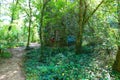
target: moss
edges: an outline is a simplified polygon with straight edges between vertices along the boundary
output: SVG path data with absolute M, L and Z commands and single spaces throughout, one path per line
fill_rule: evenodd
M 117 54 L 116 59 L 113 65 L 113 70 L 120 72 L 120 46 L 119 46 Z

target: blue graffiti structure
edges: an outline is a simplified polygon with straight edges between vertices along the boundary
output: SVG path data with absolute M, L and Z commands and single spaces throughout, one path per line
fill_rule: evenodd
M 67 41 L 68 45 L 73 45 L 75 43 L 75 39 L 76 40 L 74 35 L 70 35 L 68 36 L 67 37 Z

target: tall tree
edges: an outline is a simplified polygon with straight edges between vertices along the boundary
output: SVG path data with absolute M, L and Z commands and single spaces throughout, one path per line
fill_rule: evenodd
M 82 52 L 82 41 L 83 43 L 82 39 L 84 31 L 84 27 L 85 25 L 94 14 L 102 4 L 104 1 L 104 0 L 101 1 L 97 6 L 91 13 L 90 15 L 86 16 L 87 6 L 86 5 L 86 1 L 84 0 L 79 0 L 79 23 L 78 21 L 79 25 L 79 32 L 78 30 L 77 34 L 76 38 L 77 37 L 76 39 L 76 43 L 75 48 L 76 54 L 78 54 Z
M 43 40 L 44 42 L 43 37 L 43 33 L 42 35 L 43 29 L 43 19 L 45 10 L 47 3 L 51 0 L 43 0 L 42 5 L 42 7 L 38 9 L 40 9 L 40 15 L 41 15 L 39 19 L 40 19 L 39 22 L 39 35 L 41 48 L 42 49 L 44 45 L 44 44 Z
M 84 0 L 80 0 L 79 3 L 79 29 L 77 33 L 76 44 L 75 48 L 76 46 L 75 50 L 76 48 L 76 53 L 79 54 L 77 53 L 81 53 L 82 49 L 81 51 L 82 47 L 82 42 L 83 30 L 83 26 L 85 26 L 81 23 L 83 23 L 83 19 L 84 7 Z
M 18 0 L 14 1 L 16 0 L 13 0 L 11 10 L 11 19 L 10 24 L 14 23 L 12 22 L 16 19 L 16 15 L 15 17 L 16 14 L 18 18 L 17 8 L 18 6 Z M 10 31 L 12 27 L 12 26 L 11 24 L 8 29 Z
M 31 0 L 29 0 L 29 13 L 28 17 L 29 19 L 28 32 L 28 39 L 26 47 L 27 50 L 29 47 L 30 41 L 31 31 L 31 27 L 32 19 L 31 21 L 32 15 L 32 11 L 31 4 Z
M 114 62 L 113 66 L 113 70 L 119 71 L 120 73 L 120 0 L 117 0 L 118 5 L 117 9 L 118 13 L 118 25 L 119 29 L 118 32 L 119 36 L 118 41 L 118 49 L 115 62 Z

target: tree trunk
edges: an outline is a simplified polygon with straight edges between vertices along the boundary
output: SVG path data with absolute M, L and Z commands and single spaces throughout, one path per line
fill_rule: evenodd
M 0 55 L 2 53 L 2 49 L 0 49 Z
M 47 3 L 51 0 L 43 0 L 43 5 L 41 11 L 40 15 L 41 14 L 40 18 L 39 27 L 39 35 L 41 48 L 41 52 L 42 54 L 44 45 L 43 34 L 43 23 L 44 11 L 46 7 Z
M 13 7 L 12 11 L 10 25 L 11 23 L 12 24 L 15 19 L 15 17 L 14 16 L 18 14 L 15 14 L 16 8 L 17 10 L 18 0 L 16 0 L 16 2 L 14 6 Z M 8 27 L 8 31 L 10 31 L 12 27 L 12 25 L 11 25 Z M 13 0 L 13 5 L 15 1 Z
M 43 22 L 44 10 L 47 3 L 46 4 L 44 0 L 43 2 L 43 6 L 41 10 L 40 22 L 39 23 L 40 27 L 39 25 L 39 34 L 41 49 L 43 46 L 43 41 L 42 32 Z
M 119 45 L 118 49 L 115 62 L 114 62 L 113 66 L 113 70 L 119 71 L 120 73 L 120 47 Z
M 103 4 L 104 0 L 102 0 L 92 12 L 87 18 L 86 16 L 87 6 L 85 0 L 79 0 L 79 11 L 80 9 L 79 16 L 79 28 L 77 34 L 76 38 L 77 36 L 76 41 L 75 49 L 76 53 L 77 54 L 82 53 L 82 40 L 84 28 L 84 26 L 89 20 L 98 9 L 102 4 Z
M 82 25 L 83 21 L 83 14 L 84 10 L 83 6 L 85 6 L 83 4 L 84 0 L 80 0 L 79 5 L 80 6 L 79 9 L 80 9 L 79 16 L 79 29 L 77 33 L 77 34 L 76 38 L 77 36 L 76 41 L 75 50 L 76 48 L 75 52 L 76 50 L 76 54 L 78 54 L 82 52 L 82 43 L 83 29 L 83 23 Z
M 30 10 L 29 16 L 29 20 L 28 33 L 28 39 L 26 47 L 27 50 L 29 47 L 30 42 L 31 30 L 31 21 L 32 23 L 31 19 L 32 15 L 31 14 L 32 12 L 30 2 L 31 4 L 31 0 L 29 0 L 29 12 Z
M 118 44 L 118 49 L 115 62 L 114 63 L 112 68 L 114 69 L 112 70 L 115 70 L 119 72 L 120 72 L 120 41 L 119 43 L 120 37 L 120 0 L 117 0 L 118 6 L 117 10 L 118 8 L 118 23 L 119 31 L 118 29 L 119 33 Z

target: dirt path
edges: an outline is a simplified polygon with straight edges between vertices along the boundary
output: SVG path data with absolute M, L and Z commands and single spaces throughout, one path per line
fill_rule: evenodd
M 20 47 L 11 49 L 8 50 L 12 53 L 13 57 L 9 59 L 5 59 L 0 61 L 0 80 L 25 80 L 25 76 L 23 74 L 22 68 L 21 67 L 22 63 L 22 59 L 23 55 L 27 52 L 24 50 L 24 47 Z M 39 44 L 35 43 L 34 43 L 33 43 L 29 46 L 34 47 L 36 47 L 34 48 L 39 47 Z

